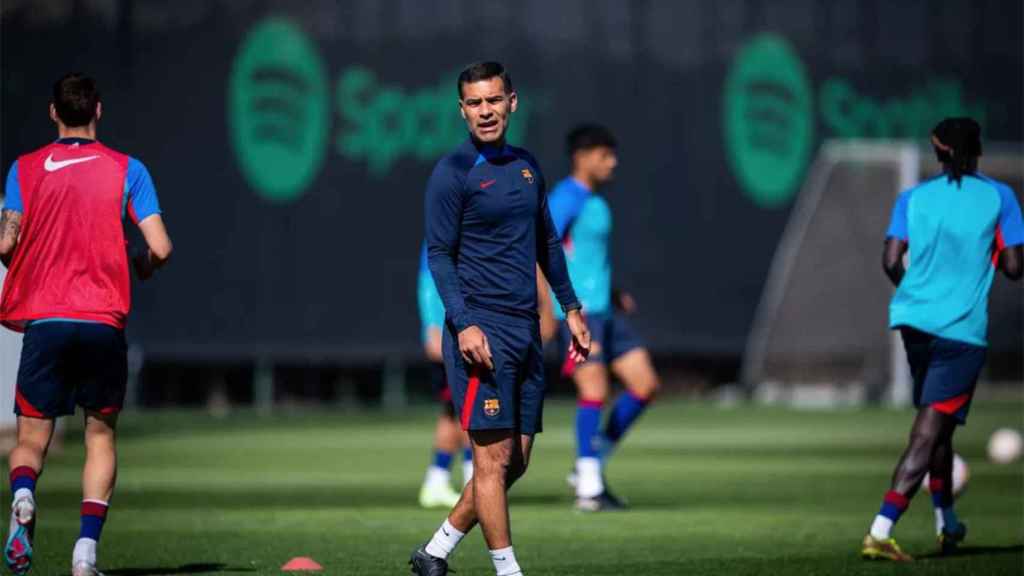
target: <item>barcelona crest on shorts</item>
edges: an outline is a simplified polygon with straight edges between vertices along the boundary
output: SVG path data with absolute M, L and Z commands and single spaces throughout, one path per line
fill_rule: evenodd
M 521 170 L 522 177 L 523 176 L 530 184 L 534 183 L 534 177 L 532 173 L 528 168 L 525 168 Z
M 496 397 L 491 399 L 486 399 L 483 406 L 484 414 L 489 417 L 494 417 L 498 415 L 500 411 L 500 401 Z

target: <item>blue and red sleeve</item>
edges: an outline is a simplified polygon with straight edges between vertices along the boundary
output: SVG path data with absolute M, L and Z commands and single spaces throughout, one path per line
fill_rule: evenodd
M 996 232 L 996 246 L 998 251 L 1005 248 L 1024 244 L 1024 220 L 1020 206 L 1012 189 L 1004 184 L 996 182 L 996 187 L 1000 194 L 1001 206 Z
M 558 234 L 560 238 L 564 238 L 569 228 L 578 216 L 586 198 L 586 194 L 581 194 L 577 187 L 563 182 L 557 185 L 548 198 L 549 210 Z
M 130 158 L 125 182 L 126 194 L 126 209 L 133 222 L 138 223 L 155 214 L 161 213 L 156 190 L 151 177 L 144 164 L 134 158 Z
M 3 210 L 9 210 L 16 211 L 20 213 L 24 212 L 23 204 L 17 170 L 17 161 L 15 161 L 10 168 L 6 182 L 5 189 L 5 196 L 3 206 Z
M 908 190 L 901 193 L 898 197 L 892 211 L 891 220 L 886 234 L 887 238 L 893 238 L 908 242 L 908 206 L 910 197 L 912 190 Z

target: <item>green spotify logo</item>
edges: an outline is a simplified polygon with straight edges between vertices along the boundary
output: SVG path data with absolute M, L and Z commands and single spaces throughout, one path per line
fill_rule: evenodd
M 723 110 L 724 139 L 732 169 L 746 194 L 757 204 L 767 208 L 779 206 L 789 200 L 800 183 L 810 155 L 814 139 L 814 106 L 812 100 L 812 89 L 802 62 L 786 40 L 777 34 L 766 33 L 754 37 L 737 55 L 725 83 Z
M 242 42 L 231 72 L 228 93 L 228 122 L 235 153 L 246 180 L 264 198 L 277 202 L 287 202 L 298 198 L 319 172 L 324 157 L 329 127 L 329 98 L 323 63 L 318 52 L 303 32 L 287 19 L 268 18 L 253 28 Z

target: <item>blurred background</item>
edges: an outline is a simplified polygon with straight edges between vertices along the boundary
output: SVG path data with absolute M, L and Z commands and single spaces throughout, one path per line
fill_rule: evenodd
M 614 213 L 614 276 L 639 304 L 633 323 L 649 344 L 669 393 L 828 406 L 908 402 L 908 388 L 898 344 L 886 329 L 889 288 L 878 261 L 895 194 L 937 170 L 926 137 L 944 115 L 971 115 L 982 123 L 987 150 L 981 168 L 1022 191 L 1024 7 L 1019 0 L 927 1 L 722 0 L 718 1 L 521 0 L 366 0 L 293 2 L 245 0 L 3 0 L 0 153 L 4 174 L 16 157 L 56 137 L 46 112 L 53 81 L 70 70 L 97 77 L 104 100 L 100 139 L 143 160 L 152 173 L 175 248 L 174 262 L 151 283 L 136 287 L 129 329 L 133 378 L 129 402 L 148 408 L 203 405 L 220 412 L 234 407 L 333 404 L 399 407 L 429 398 L 415 294 L 423 224 L 422 195 L 432 164 L 465 136 L 456 105 L 456 73 L 472 60 L 497 59 L 508 65 L 522 104 L 509 139 L 536 152 L 551 183 L 568 173 L 564 134 L 580 121 L 607 123 L 620 138 L 620 169 L 606 193 Z M 990 357 L 984 389 L 1022 383 L 1023 288 L 999 278 L 993 290 Z M 11 389 L 18 339 L 6 331 L 0 340 L 4 388 Z M 552 393 L 572 394 L 552 365 Z

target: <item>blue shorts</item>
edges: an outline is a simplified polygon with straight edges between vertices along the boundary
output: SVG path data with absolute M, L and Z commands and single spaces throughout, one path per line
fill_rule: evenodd
M 586 361 L 610 364 L 623 355 L 635 349 L 644 347 L 644 343 L 636 334 L 623 314 L 619 313 L 602 313 L 585 315 L 592 342 L 591 352 Z M 560 324 L 559 337 L 560 353 L 565 361 L 567 357 L 568 347 L 572 337 L 567 326 L 564 321 Z
M 123 406 L 127 382 L 127 356 L 124 332 L 105 324 L 58 321 L 43 321 L 30 324 L 24 334 L 22 354 L 17 378 L 15 412 L 19 416 L 50 418 L 74 414 L 76 405 L 105 414 L 118 413 Z
M 542 420 L 545 389 L 543 356 L 539 328 L 537 321 L 526 324 L 524 320 L 516 318 L 503 319 L 499 316 L 474 313 L 476 324 L 486 335 L 491 352 L 495 370 L 490 371 L 483 367 L 467 365 L 459 352 L 457 335 L 453 327 L 447 325 L 443 338 L 445 368 L 454 406 L 464 430 L 513 429 L 526 436 L 542 432 Z
M 909 362 L 914 383 L 913 399 L 917 407 L 931 406 L 940 412 L 954 416 L 960 425 L 965 423 L 977 381 L 986 358 L 987 348 L 939 337 L 908 327 L 899 327 Z

